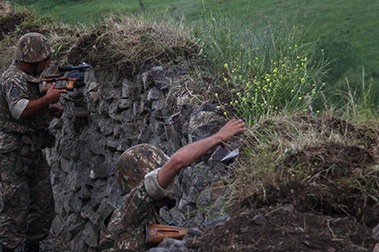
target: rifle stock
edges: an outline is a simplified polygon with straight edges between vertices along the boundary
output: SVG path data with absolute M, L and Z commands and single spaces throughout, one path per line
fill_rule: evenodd
M 146 238 L 146 244 L 155 246 L 157 245 L 166 238 L 171 238 L 175 239 L 180 240 L 188 233 L 189 228 L 157 224 L 145 224 Z M 231 217 L 227 214 L 226 214 L 215 220 L 210 221 L 203 223 L 198 228 L 203 231 L 208 228 L 219 224 L 228 221 Z
M 187 234 L 188 228 L 179 227 L 166 225 L 154 224 L 149 224 L 145 226 L 146 234 L 146 244 L 153 245 L 153 246 L 157 245 L 166 238 L 171 238 L 175 239 L 180 240 Z
M 60 76 L 56 77 L 48 77 L 41 79 L 40 89 L 41 93 L 42 91 L 46 91 L 49 87 L 50 84 L 51 86 L 54 82 L 55 84 L 55 89 L 65 89 L 68 91 L 73 91 L 75 87 L 75 84 L 77 80 L 75 78 L 71 78 L 63 76 Z

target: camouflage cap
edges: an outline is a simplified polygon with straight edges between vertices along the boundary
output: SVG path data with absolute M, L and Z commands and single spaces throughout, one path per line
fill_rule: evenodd
M 33 33 L 28 33 L 22 36 L 19 40 L 17 45 L 16 54 L 16 60 L 25 62 L 30 63 L 34 63 L 42 61 L 50 56 L 53 51 L 46 37 L 39 33 L 31 32 Z
M 128 193 L 132 188 L 138 186 L 143 180 L 145 175 L 150 172 L 158 168 L 163 166 L 170 158 L 160 149 L 150 145 L 146 144 L 141 144 L 130 148 L 121 154 L 117 164 L 118 172 L 117 180 L 119 184 L 123 194 Z

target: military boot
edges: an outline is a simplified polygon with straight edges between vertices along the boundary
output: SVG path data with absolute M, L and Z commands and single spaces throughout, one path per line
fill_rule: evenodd
M 39 252 L 39 241 L 26 241 L 24 245 L 24 249 L 23 252 Z

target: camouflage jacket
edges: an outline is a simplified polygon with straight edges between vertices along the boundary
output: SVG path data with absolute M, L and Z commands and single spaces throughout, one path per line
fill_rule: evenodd
M 155 223 L 162 223 L 162 219 L 159 217 L 158 210 L 161 205 L 172 205 L 172 201 L 175 188 L 175 181 L 165 189 L 161 188 L 157 180 L 157 176 L 160 169 L 169 158 L 159 149 L 153 146 L 146 144 L 140 144 L 129 149 L 121 155 L 118 164 L 118 179 L 122 190 L 127 193 L 122 200 L 122 204 L 117 208 L 113 212 L 103 223 L 100 237 L 99 250 L 108 252 L 115 251 L 144 251 L 149 248 L 145 243 L 145 225 Z M 126 189 L 131 187 L 131 190 Z
M 146 225 L 154 223 L 161 223 L 162 221 L 158 214 L 159 204 L 161 203 L 171 195 L 175 186 L 173 182 L 166 190 L 160 187 L 156 179 L 159 169 L 156 169 L 146 175 L 144 181 L 123 198 L 121 206 L 114 210 L 108 221 L 104 224 L 100 235 L 99 250 L 108 252 L 119 251 L 145 251 L 150 247 L 145 243 L 146 237 L 145 229 Z
M 25 119 L 18 118 L 17 113 L 21 114 L 20 108 L 24 110 L 29 101 L 41 97 L 38 86 L 38 79 L 35 77 L 23 71 L 14 63 L 1 75 L 0 88 L 0 152 L 4 153 L 16 149 L 18 145 L 16 135 L 43 130 L 47 127 L 52 118 L 50 115 L 48 108 L 40 110 L 38 113 Z
M 100 235 L 99 250 L 108 252 L 119 251 L 145 251 L 149 248 L 145 244 L 145 225 L 156 222 L 155 217 L 154 208 L 155 202 L 152 198 L 148 196 L 145 188 L 143 184 L 133 189 L 129 194 L 124 197 L 122 206 L 114 210 L 106 227 L 104 225 Z

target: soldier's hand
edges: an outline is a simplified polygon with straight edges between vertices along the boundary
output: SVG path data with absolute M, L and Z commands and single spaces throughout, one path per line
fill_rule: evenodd
M 48 103 L 56 103 L 59 99 L 60 95 L 63 93 L 67 93 L 67 91 L 63 89 L 55 89 L 55 84 L 54 84 L 50 86 L 46 92 L 45 97 L 47 99 Z
M 57 104 L 50 104 L 49 106 L 49 110 L 52 116 L 57 117 L 55 118 L 60 118 L 62 115 L 64 110 L 64 106 L 60 105 L 62 104 L 55 103 Z
M 227 141 L 232 137 L 237 134 L 243 133 L 246 130 L 244 121 L 240 119 L 231 119 L 216 133 L 222 142 L 226 142 Z

